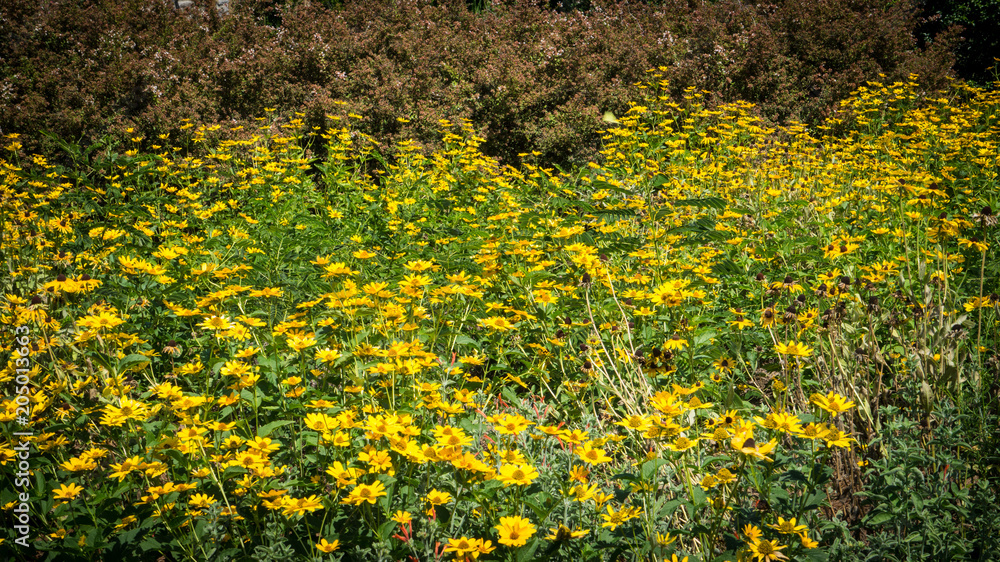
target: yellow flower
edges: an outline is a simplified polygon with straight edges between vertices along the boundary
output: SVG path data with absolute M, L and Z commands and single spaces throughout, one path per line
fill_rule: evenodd
M 616 512 L 609 504 L 606 513 L 602 513 L 601 516 L 604 520 L 601 527 L 610 527 L 612 531 L 630 519 L 638 517 L 641 509 L 637 507 L 632 507 L 624 508 Z
M 736 429 L 735 435 L 731 438 L 730 443 L 732 448 L 737 451 L 760 460 L 773 461 L 767 455 L 776 447 L 777 441 L 773 439 L 764 445 L 757 445 L 753 435 L 753 425 L 743 425 Z
M 496 331 L 506 331 L 514 329 L 516 327 L 505 318 L 497 316 L 492 316 L 481 320 L 478 323 L 483 327 Z
M 475 539 L 476 545 L 476 552 L 471 555 L 471 559 L 476 559 L 479 554 L 488 554 L 494 551 L 496 547 L 492 546 L 492 542 L 488 540 L 480 539 Z
M 138 520 L 136 516 L 130 514 L 129 516 L 122 518 L 120 522 L 114 526 L 116 530 L 120 530 L 125 528 L 134 523 Z
M 788 558 L 779 551 L 788 545 L 779 545 L 777 541 L 759 540 L 750 544 L 749 549 L 759 562 L 765 562 Z
M 671 544 L 676 541 L 677 537 L 673 536 L 668 533 L 662 533 L 656 532 L 656 541 L 659 546 L 667 546 Z M 674 560 L 676 560 L 676 555 L 674 555 Z M 688 560 L 686 556 L 684 560 Z
M 599 490 L 596 484 L 587 485 L 585 484 L 581 484 L 570 489 L 570 494 L 573 500 L 579 502 L 584 502 L 595 497 Z
M 593 465 L 611 461 L 612 459 L 608 457 L 603 449 L 596 449 L 592 447 L 592 442 L 588 442 L 574 451 L 580 459 L 589 464 Z
M 86 316 L 77 321 L 78 326 L 89 330 L 94 329 L 99 330 L 110 329 L 122 324 L 125 321 L 108 311 L 102 311 L 96 315 Z
M 587 468 L 580 466 L 574 466 L 570 472 L 569 480 L 578 482 L 582 484 L 586 484 L 588 480 L 589 476 L 589 471 Z
M 979 308 L 989 308 L 993 306 L 993 303 L 990 296 L 983 297 L 973 297 L 967 302 L 962 305 L 967 312 L 970 312 Z
M 435 269 L 435 265 L 433 261 L 425 260 L 411 260 L 404 265 L 404 269 L 418 273 L 429 270 Z
M 312 413 L 305 416 L 304 423 L 308 428 L 321 433 L 329 433 L 333 432 L 339 427 L 339 423 L 335 418 L 323 413 Z
M 971 239 L 959 238 L 959 244 L 964 247 L 973 248 L 980 252 L 985 252 L 988 248 L 988 244 L 982 242 L 975 238 Z
M 189 505 L 196 508 L 207 508 L 218 501 L 214 497 L 204 494 L 199 493 L 192 496 L 189 501 Z
M 430 277 L 423 275 L 406 275 L 403 280 L 397 283 L 403 293 L 407 294 L 409 296 L 418 297 L 422 292 L 423 287 L 430 285 L 433 283 Z
M 728 373 L 733 369 L 734 365 L 734 361 L 726 357 L 721 357 L 713 363 L 718 370 L 724 373 Z
M 735 315 L 735 320 L 728 320 L 727 323 L 737 327 L 742 331 L 745 328 L 754 326 L 753 322 L 747 319 L 746 318 L 742 309 L 738 308 L 736 309 L 729 309 L 729 312 Z M 773 319 L 773 310 L 772 312 L 772 321 Z
M 349 494 L 341 503 L 356 505 L 367 502 L 368 503 L 374 505 L 379 497 L 388 495 L 381 481 L 376 480 L 372 485 L 359 485 L 352 490 Z
M 368 464 L 372 473 L 383 473 L 394 474 L 391 458 L 388 452 L 370 448 L 370 449 L 359 453 L 358 458 L 359 460 Z
M 500 536 L 499 543 L 507 546 L 514 547 L 523 546 L 531 536 L 535 535 L 536 527 L 529 520 L 518 516 L 511 517 L 501 517 L 500 524 L 494 527 L 498 532 Z
M 266 287 L 266 288 L 259 290 L 251 291 L 248 296 L 255 297 L 279 297 L 283 296 L 283 290 L 279 288 Z
M 550 528 L 550 534 L 545 537 L 546 540 L 560 542 L 564 542 L 573 539 L 582 537 L 588 534 L 590 530 L 584 530 L 578 529 L 574 530 L 560 524 L 558 528 Z
M 800 342 L 789 341 L 787 344 L 777 343 L 775 346 L 775 350 L 778 354 L 804 357 L 808 357 L 812 355 L 813 349 Z
M 305 349 L 316 345 L 317 341 L 314 334 L 311 333 L 296 332 L 288 334 L 287 341 L 289 347 L 296 351 L 300 352 Z
M 666 445 L 667 448 L 676 452 L 683 452 L 696 446 L 698 442 L 698 439 L 691 440 L 683 436 L 679 436 L 673 442 Z
M 461 537 L 457 539 L 448 539 L 448 545 L 445 546 L 444 552 L 454 552 L 457 557 L 465 557 L 474 553 L 475 553 L 474 559 L 478 554 L 478 545 L 476 540 L 465 537 Z
M 797 434 L 802 431 L 799 419 L 793 414 L 771 412 L 766 419 L 758 417 L 753 418 L 763 427 L 784 432 L 782 433 Z
M 209 330 L 217 331 L 230 329 L 231 325 L 227 319 L 223 317 L 213 315 L 208 317 L 199 324 L 199 326 Z
M 762 531 L 757 527 L 747 522 L 744 526 L 742 530 L 744 537 L 745 535 L 747 543 L 753 543 L 758 541 L 762 535 Z
M 529 465 L 521 465 L 507 464 L 500 467 L 496 480 L 502 481 L 505 486 L 518 485 L 528 485 L 540 475 L 535 468 Z
M 357 274 L 358 271 L 350 269 L 344 262 L 338 262 L 324 266 L 324 278 L 329 278 L 342 275 L 348 276 Z
M 64 484 L 53 490 L 55 499 L 71 500 L 78 496 L 82 492 L 84 488 L 73 483 L 67 484 L 69 485 Z
M 828 447 L 850 448 L 850 443 L 856 440 L 836 428 L 832 427 L 831 426 L 824 438 Z
M 827 427 L 823 424 L 808 423 L 807 425 L 803 426 L 800 436 L 811 439 L 817 439 L 824 438 L 828 433 Z
M 325 472 L 337 480 L 337 485 L 341 487 L 356 485 L 356 478 L 365 473 L 362 469 L 346 467 L 339 461 L 335 461 Z
M 701 479 L 700 486 L 707 491 L 708 490 L 715 487 L 719 482 L 715 475 L 707 474 Z
M 115 471 L 110 474 L 110 476 L 119 478 L 120 483 L 129 474 L 133 471 L 139 469 L 140 465 L 144 464 L 143 458 L 139 456 L 134 456 L 119 463 L 114 463 L 109 466 Z
M 777 524 L 770 524 L 767 526 L 783 534 L 800 534 L 808 531 L 808 527 L 805 525 L 797 525 L 796 518 L 792 518 L 789 520 L 785 520 L 779 516 Z
M 247 441 L 247 446 L 251 449 L 262 452 L 265 455 L 278 450 L 282 447 L 279 442 L 274 442 L 271 438 L 258 436 Z
M 435 437 L 439 445 L 451 447 L 461 447 L 472 443 L 472 438 L 465 433 L 462 429 L 449 426 L 436 426 L 434 430 Z
M 819 545 L 818 541 L 811 539 L 805 531 L 799 534 L 801 541 L 803 547 L 808 549 L 815 548 Z
M 487 421 L 494 425 L 494 430 L 501 434 L 510 435 L 516 435 L 521 433 L 529 426 L 533 424 L 523 417 L 518 415 L 501 414 L 494 416 L 487 417 Z
M 686 339 L 682 339 L 676 333 L 672 337 L 663 344 L 663 347 L 669 350 L 681 350 L 685 348 L 688 343 Z
M 118 407 L 108 404 L 104 409 L 104 413 L 101 422 L 105 425 L 116 427 L 121 425 L 130 420 L 145 420 L 150 414 L 150 408 L 145 404 L 127 397 L 122 397 Z
M 647 431 L 653 424 L 647 417 L 636 414 L 634 414 L 616 423 L 617 425 L 643 433 Z
M 763 310 L 761 320 L 761 326 L 765 327 L 769 327 L 775 324 L 776 318 L 775 312 L 773 308 L 768 307 Z
M 315 544 L 316 548 L 322 552 L 326 553 L 330 553 L 335 551 L 339 549 L 340 545 L 339 539 L 337 539 L 332 542 L 328 542 L 326 538 L 322 538 L 321 542 Z
M 339 351 L 330 349 L 324 349 L 316 352 L 315 357 L 317 360 L 323 363 L 332 363 L 341 357 L 342 354 Z
M 829 413 L 834 417 L 856 406 L 853 401 L 849 401 L 844 397 L 831 391 L 825 396 L 817 393 L 810 395 L 810 401 Z
M 451 501 L 451 497 L 450 493 L 438 491 L 437 489 L 432 489 L 425 498 L 432 506 L 442 505 L 446 504 Z
M 733 481 L 737 480 L 737 476 L 730 471 L 730 470 L 726 468 L 721 468 L 715 476 L 720 484 L 726 484 Z
M 45 290 L 57 293 L 63 292 L 72 293 L 78 292 L 79 287 L 76 281 L 72 278 L 68 278 L 63 274 L 59 274 L 56 279 L 47 283 L 43 287 Z

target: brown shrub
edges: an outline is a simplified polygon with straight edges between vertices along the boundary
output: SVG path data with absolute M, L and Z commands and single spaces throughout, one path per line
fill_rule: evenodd
M 912 32 L 916 24 L 911 2 L 789 0 L 774 4 L 736 2 L 593 3 L 587 11 L 556 12 L 529 0 L 508 0 L 479 13 L 470 12 L 462 0 L 356 0 L 333 10 L 315 2 L 232 1 L 230 13 L 222 18 L 210 0 L 201 0 L 192 8 L 178 12 L 170 1 L 0 0 L 0 133 L 25 133 L 27 147 L 52 152 L 34 132 L 44 129 L 86 145 L 106 136 L 114 143 L 141 136 L 151 145 L 161 133 L 182 139 L 186 122 L 221 123 L 248 135 L 258 127 L 267 107 L 302 112 L 309 127 L 325 127 L 328 113 L 351 111 L 363 115 L 362 127 L 386 149 L 405 137 L 433 147 L 439 138 L 440 120 L 470 119 L 487 153 L 514 164 L 522 152 L 539 151 L 542 160 L 567 165 L 596 157 L 603 111 L 623 112 L 637 95 L 633 87 L 653 67 L 666 66 L 677 94 L 687 87 L 716 91 L 717 100 L 743 99 L 757 103 L 762 114 L 772 120 L 818 120 L 853 89 L 881 73 L 894 80 L 918 71 L 930 88 L 941 84 L 952 65 L 948 40 L 918 51 Z M 334 108 L 333 100 L 347 100 L 346 108 Z
M 689 86 L 709 90 L 725 101 L 741 99 L 758 104 L 760 112 L 773 121 L 782 122 L 792 119 L 807 122 L 819 121 L 854 90 L 869 80 L 905 80 L 912 73 L 918 73 L 929 89 L 941 89 L 954 61 L 951 51 L 956 44 L 952 35 L 943 35 L 925 50 L 918 50 L 914 31 L 918 23 L 914 2 L 889 3 L 876 0 L 789 0 L 784 2 L 747 4 L 731 1 L 701 4 L 690 13 L 679 33 L 688 43 L 686 56 L 673 67 L 674 86 L 678 92 Z

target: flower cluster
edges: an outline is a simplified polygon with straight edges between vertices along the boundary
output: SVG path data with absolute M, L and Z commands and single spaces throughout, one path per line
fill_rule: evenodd
M 301 120 L 274 121 L 251 141 L 213 142 L 211 126 L 193 130 L 200 153 L 170 150 L 112 158 L 100 174 L 21 159 L 12 139 L 0 168 L 4 253 L 10 273 L 0 314 L 5 325 L 32 326 L 33 384 L 4 399 L 0 465 L 16 461 L 12 431 L 31 430 L 39 506 L 46 506 L 34 545 L 57 556 L 101 558 L 135 543 L 190 558 L 243 558 L 260 549 L 303 557 L 458 559 L 617 557 L 626 550 L 638 558 L 801 558 L 834 538 L 821 509 L 861 436 L 880 427 L 875 412 L 890 389 L 920 380 L 932 394 L 970 348 L 972 313 L 996 322 L 997 302 L 968 271 L 996 246 L 995 233 L 969 218 L 986 204 L 949 170 L 960 161 L 996 165 L 997 141 L 980 122 L 1000 105 L 997 95 L 970 89 L 964 104 L 918 99 L 908 83 L 861 91 L 848 104 L 852 126 L 830 120 L 821 139 L 800 125 L 769 132 L 744 103 L 707 109 L 693 90 L 681 105 L 668 101 L 655 74 L 647 97 L 606 132 L 603 160 L 567 174 L 528 164 L 516 170 L 483 156 L 470 123 L 440 122 L 443 150 L 428 154 L 407 142 L 387 161 L 355 126 L 359 115 L 330 115 L 329 153 L 323 162 L 310 158 Z M 910 353 L 931 315 L 949 319 L 933 353 Z M 18 377 L 21 351 L 6 354 L 0 382 Z M 933 153 L 948 165 L 935 172 L 917 165 Z M 897 110 L 896 122 L 877 123 L 888 104 Z

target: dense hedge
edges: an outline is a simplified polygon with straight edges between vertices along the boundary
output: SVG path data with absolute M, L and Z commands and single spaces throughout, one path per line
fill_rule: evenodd
M 348 101 L 342 110 L 364 115 L 366 130 L 386 147 L 403 137 L 434 145 L 440 119 L 470 119 L 484 140 L 485 153 L 516 163 L 519 154 L 537 150 L 544 161 L 566 163 L 596 157 L 603 111 L 624 112 L 632 84 L 641 80 L 649 68 L 666 67 L 677 97 L 688 87 L 717 91 L 721 102 L 742 99 L 757 103 L 759 112 L 772 121 L 817 120 L 857 86 L 884 73 L 889 81 L 918 73 L 928 89 L 942 85 L 951 68 L 953 36 L 945 33 L 924 49 L 918 49 L 914 31 L 918 25 L 913 2 L 791 0 L 778 3 L 671 1 L 653 4 L 591 3 L 586 11 L 562 11 L 524 0 L 496 3 L 472 12 L 462 0 L 352 0 L 337 6 L 305 1 L 232 0 L 229 15 L 218 15 L 211 0 L 198 0 L 193 8 L 176 10 L 172 1 L 126 0 L 2 0 L 0 8 L 0 134 L 47 130 L 86 145 L 106 135 L 115 140 L 144 136 L 151 145 L 161 133 L 181 137 L 188 122 L 223 122 L 252 131 L 267 107 L 302 111 L 310 124 L 323 128 L 336 100 Z M 52 147 L 26 146 L 50 152 Z
M 989 87 L 997 78 L 996 61 L 1000 54 L 1000 0 L 917 0 L 922 19 L 917 31 L 918 38 L 932 40 L 937 35 L 954 26 L 960 26 L 961 41 L 954 49 L 956 59 L 954 67 L 956 73 L 960 78 Z

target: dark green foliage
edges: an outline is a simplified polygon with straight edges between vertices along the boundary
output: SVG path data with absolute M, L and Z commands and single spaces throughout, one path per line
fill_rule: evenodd
M 861 520 L 857 531 L 864 530 L 863 553 L 843 557 L 850 560 L 993 560 L 1000 551 L 1000 514 L 996 511 L 998 486 L 995 459 L 991 459 L 990 440 L 997 438 L 992 430 L 983 435 L 973 427 L 983 423 L 995 429 L 998 419 L 995 412 L 981 417 L 963 413 L 953 405 L 942 402 L 930 418 L 920 423 L 918 411 L 887 407 L 883 408 L 883 416 L 889 421 L 867 448 L 868 465 L 864 477 L 863 505 L 867 513 Z
M 1000 0 L 920 0 L 919 5 L 922 17 L 926 19 L 919 29 L 920 35 L 926 39 L 936 37 L 951 26 L 960 26 L 963 41 L 955 47 L 956 58 L 955 69 L 959 77 L 987 86 L 998 77 L 996 72 L 990 69 L 997 64 L 994 59 L 1000 57 Z

